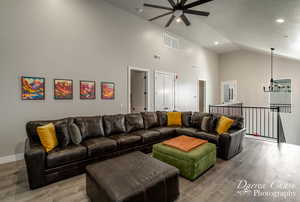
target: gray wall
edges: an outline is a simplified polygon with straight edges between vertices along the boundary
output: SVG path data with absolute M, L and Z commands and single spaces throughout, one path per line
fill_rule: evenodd
M 22 153 L 24 148 L 25 132 L 25 123 L 30 120 L 49 119 L 54 119 L 78 115 L 89 115 L 121 113 L 127 112 L 127 69 L 128 65 L 154 70 L 154 69 L 173 72 L 177 72 L 179 77 L 177 81 L 177 105 L 185 109 L 192 109 L 196 104 L 197 86 L 197 79 L 207 80 L 207 103 L 218 103 L 219 92 L 218 71 L 218 55 L 196 45 L 179 37 L 181 49 L 177 50 L 167 49 L 162 42 L 162 34 L 164 30 L 144 20 L 112 6 L 100 0 L 0 0 L 0 96 L 1 115 L 0 120 L 0 157 L 17 153 Z M 46 77 L 46 101 L 20 101 L 20 80 L 21 75 Z M 74 100 L 68 101 L 58 101 L 53 99 L 53 78 L 74 79 Z M 97 81 L 97 99 L 92 101 L 79 100 L 79 79 Z M 116 85 L 116 99 L 112 101 L 99 100 L 99 81 L 114 81 Z M 153 57 L 154 54 L 159 54 L 162 58 L 156 61 Z M 191 65 L 197 65 L 201 69 L 192 69 Z
M 266 54 L 258 52 L 242 50 L 220 55 L 220 81 L 233 80 L 237 80 L 238 90 L 238 100 L 248 106 L 269 106 L 269 94 L 263 92 L 263 86 L 269 86 L 270 76 L 270 54 Z M 282 113 L 281 116 L 283 121 L 283 125 L 286 137 L 288 143 L 296 144 L 300 144 L 300 137 L 298 133 L 300 130 L 300 126 L 299 122 L 300 118 L 300 92 L 298 88 L 300 85 L 300 61 L 285 58 L 276 56 L 274 59 L 274 79 L 292 79 L 292 114 Z

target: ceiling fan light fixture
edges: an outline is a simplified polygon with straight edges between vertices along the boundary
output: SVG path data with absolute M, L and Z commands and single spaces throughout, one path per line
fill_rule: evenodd
M 168 0 L 169 4 L 169 6 L 168 7 L 164 6 L 151 4 L 146 3 L 142 4 L 146 7 L 154 8 L 162 10 L 167 10 L 168 12 L 152 18 L 147 20 L 152 21 L 164 17 L 168 15 L 171 15 L 164 28 L 168 28 L 174 20 L 178 23 L 183 22 L 186 26 L 190 26 L 192 24 L 191 23 L 186 15 L 186 14 L 190 15 L 194 15 L 208 17 L 210 13 L 209 12 L 194 10 L 189 9 L 193 8 L 206 3 L 213 1 L 214 0 L 197 0 L 191 3 L 187 3 L 187 0 L 176 0 L 178 1 L 172 0 Z

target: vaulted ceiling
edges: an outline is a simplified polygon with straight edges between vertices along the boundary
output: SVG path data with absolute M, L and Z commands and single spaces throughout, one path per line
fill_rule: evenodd
M 215 0 L 192 9 L 210 12 L 210 16 L 206 17 L 187 15 L 191 22 L 191 26 L 186 27 L 183 23 L 173 23 L 167 30 L 182 36 L 203 46 L 213 50 L 219 53 L 227 52 L 242 48 L 246 48 L 264 51 L 268 51 L 272 47 L 276 48 L 277 54 L 293 58 L 300 59 L 300 0 Z M 170 6 L 167 0 L 105 0 L 115 5 L 143 18 L 148 19 L 165 13 L 165 10 L 143 7 L 143 3 L 155 4 L 165 6 Z M 152 22 L 164 27 L 170 17 L 167 16 Z M 280 24 L 275 21 L 280 18 L 284 19 L 285 23 Z M 139 8 L 143 8 L 143 12 L 138 12 Z M 193 2 L 197 0 L 188 0 L 187 3 Z M 218 45 L 213 44 L 217 41 Z

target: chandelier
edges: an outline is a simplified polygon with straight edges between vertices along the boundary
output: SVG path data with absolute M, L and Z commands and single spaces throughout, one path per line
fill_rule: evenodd
M 267 87 L 264 86 L 263 88 L 264 92 L 274 92 L 276 91 L 275 87 L 276 87 L 274 83 L 273 74 L 273 64 L 274 50 L 276 49 L 272 48 L 271 49 L 271 74 L 270 85 Z

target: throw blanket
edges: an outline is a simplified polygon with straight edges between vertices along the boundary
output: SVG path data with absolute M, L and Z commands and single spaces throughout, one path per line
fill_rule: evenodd
M 186 152 L 188 152 L 197 147 L 208 142 L 207 140 L 204 140 L 197 138 L 185 136 L 178 136 L 180 137 L 173 138 L 169 140 L 163 142 L 163 144 L 180 150 Z

